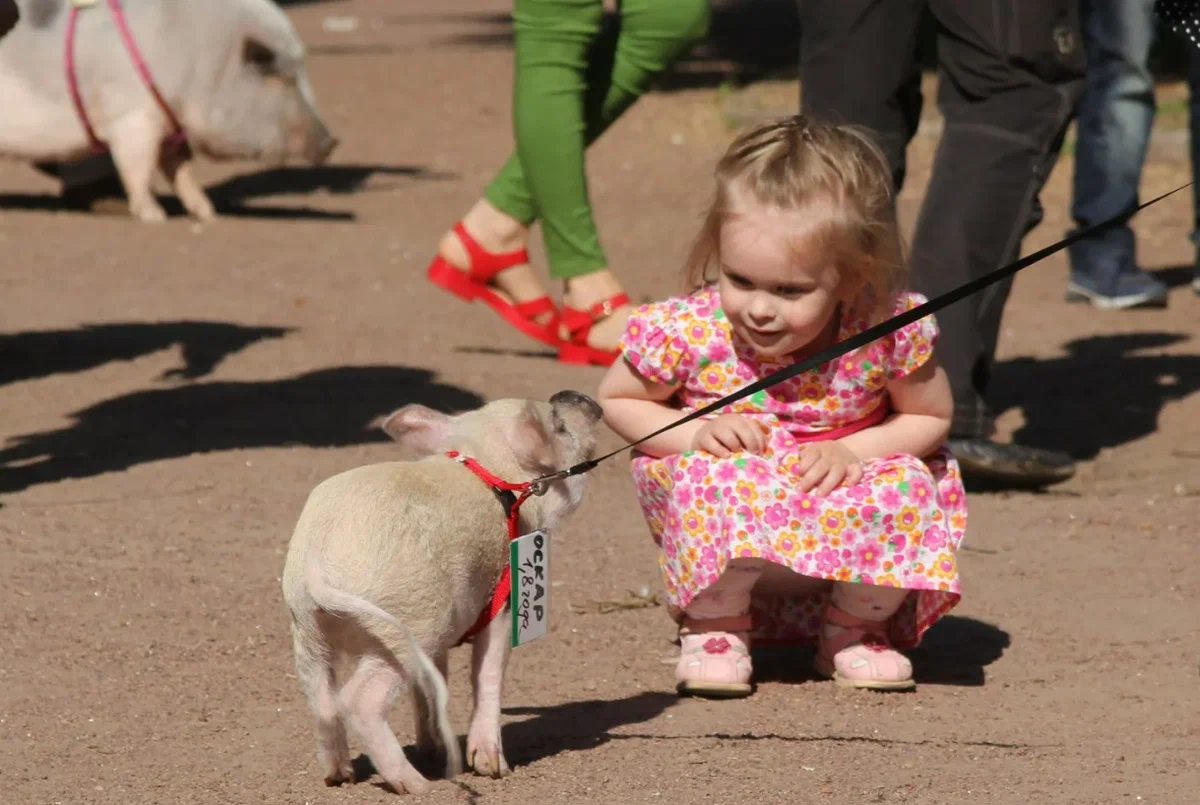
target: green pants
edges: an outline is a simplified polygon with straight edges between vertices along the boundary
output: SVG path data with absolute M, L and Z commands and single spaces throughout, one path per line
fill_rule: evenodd
M 603 0 L 514 0 L 515 54 L 513 117 L 516 150 L 485 191 L 485 198 L 495 207 L 528 225 L 539 219 L 551 276 L 564 280 L 608 267 L 599 241 L 588 196 L 584 150 L 647 90 L 651 80 L 684 54 L 708 31 L 709 18 L 708 0 L 620 0 L 618 26 L 602 30 Z

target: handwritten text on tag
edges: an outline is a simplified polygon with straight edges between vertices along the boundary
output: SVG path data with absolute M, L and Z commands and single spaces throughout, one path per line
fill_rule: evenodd
M 510 543 L 510 570 L 512 582 L 510 597 L 510 608 L 513 621 L 511 646 L 515 648 L 544 636 L 548 627 L 548 602 L 549 592 L 548 569 L 549 535 L 539 530 L 518 538 Z

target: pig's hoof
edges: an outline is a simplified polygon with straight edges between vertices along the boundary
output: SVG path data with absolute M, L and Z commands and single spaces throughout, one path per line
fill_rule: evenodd
M 356 782 L 356 777 L 352 762 L 348 759 L 340 763 L 337 768 L 329 771 L 324 778 L 325 785 L 331 787 L 340 786 L 347 783 L 352 784 Z
M 488 776 L 498 779 L 512 774 L 498 741 L 485 743 L 481 746 L 468 748 L 467 761 L 477 774 Z
M 198 202 L 194 202 L 188 210 L 197 221 L 207 224 L 216 222 L 218 217 L 212 204 L 205 199 L 203 205 Z
M 356 782 L 352 770 L 349 774 L 343 771 L 327 775 L 324 779 L 325 785 L 329 787 L 338 787 L 344 784 L 352 784 Z
M 167 220 L 166 212 L 160 207 L 156 205 L 152 206 L 147 205 L 135 208 L 131 207 L 131 211 L 135 218 L 142 223 L 161 223 Z
M 386 781 L 396 793 L 401 795 L 406 794 L 419 795 L 427 793 L 432 789 L 433 785 L 430 781 L 421 779 L 422 780 L 394 781 L 390 780 Z

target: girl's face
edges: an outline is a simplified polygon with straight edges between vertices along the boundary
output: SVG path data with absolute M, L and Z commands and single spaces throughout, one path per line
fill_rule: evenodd
M 840 272 L 821 248 L 800 248 L 811 229 L 815 211 L 800 213 L 753 206 L 723 224 L 720 233 L 720 274 L 718 286 L 722 305 L 735 333 L 763 357 L 780 357 L 799 351 L 812 344 L 827 332 L 839 302 L 849 301 Z

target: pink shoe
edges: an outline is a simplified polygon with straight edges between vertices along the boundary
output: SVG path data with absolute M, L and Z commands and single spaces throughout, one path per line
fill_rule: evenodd
M 911 663 L 907 657 L 893 649 L 886 637 L 886 626 L 884 622 L 869 621 L 850 614 L 830 604 L 825 611 L 814 669 L 822 676 L 834 679 L 837 684 L 850 687 L 879 690 L 909 690 L 915 688 Z M 824 627 L 826 623 L 842 627 L 843 631 L 831 637 L 825 637 Z
M 752 668 L 749 647 L 749 632 L 751 628 L 751 617 L 748 613 L 743 616 L 705 619 L 685 618 L 680 631 L 681 653 L 676 671 L 677 691 L 681 694 L 729 698 L 747 696 L 752 692 L 751 680 Z

